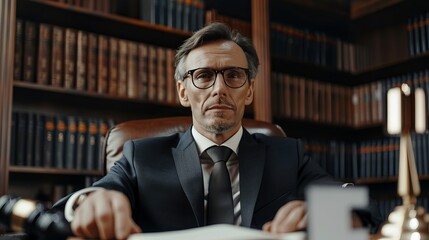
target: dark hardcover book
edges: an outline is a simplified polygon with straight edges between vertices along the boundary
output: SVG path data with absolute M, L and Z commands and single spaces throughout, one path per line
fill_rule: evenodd
M 55 128 L 54 131 L 54 138 L 53 142 L 54 146 L 54 164 L 53 166 L 57 168 L 61 168 L 61 169 L 65 167 L 64 161 L 65 151 L 64 143 L 65 141 L 65 134 L 67 127 L 63 116 L 56 116 L 54 119 Z
M 25 164 L 25 160 L 26 154 L 25 156 L 26 144 L 26 129 L 27 125 L 28 113 L 24 112 L 18 112 L 17 115 L 17 121 L 16 142 L 16 152 L 15 165 L 18 166 L 24 166 Z
M 77 43 L 76 64 L 76 89 L 82 91 L 86 90 L 87 76 L 87 72 L 88 50 L 88 34 L 85 32 L 81 30 L 77 31 Z
M 140 0 L 140 19 L 146 22 L 150 23 L 151 21 L 151 15 L 153 0 Z
M 97 127 L 98 127 L 96 142 L 97 146 L 95 160 L 96 165 L 95 163 L 96 170 L 104 171 L 105 169 L 105 164 L 102 158 L 103 154 L 102 155 L 103 150 L 103 146 L 105 139 L 106 134 L 109 128 L 108 121 L 107 121 L 103 119 L 99 119 L 97 123 Z
M 49 168 L 54 166 L 53 161 L 54 147 L 54 143 L 55 125 L 54 118 L 55 117 L 46 115 L 45 118 L 44 125 L 45 123 L 44 130 L 44 140 L 43 147 L 44 145 L 43 158 L 43 166 Z
M 26 166 L 33 166 L 34 164 L 33 160 L 34 148 L 34 133 L 35 127 L 34 114 L 32 113 L 28 113 L 27 116 L 25 130 L 26 128 L 25 141 L 25 159 L 24 161 Z
M 175 53 L 174 49 L 166 49 L 166 80 L 165 78 L 166 84 L 166 88 L 167 88 L 166 92 L 167 96 L 166 97 L 166 101 L 169 103 L 175 103 L 176 95 L 176 87 L 174 77 Z
M 192 4 L 192 0 L 184 0 L 183 7 L 183 15 L 182 20 L 183 18 L 183 24 L 181 29 L 185 31 L 191 31 L 191 24 L 192 18 L 191 14 Z
M 64 87 L 68 89 L 74 89 L 76 86 L 76 66 L 77 58 L 76 60 L 77 47 L 77 43 L 76 30 L 68 28 L 66 28 L 65 31 L 65 41 L 64 64 Z
M 38 24 L 30 21 L 25 21 L 24 40 L 24 55 L 23 70 L 24 76 L 23 74 L 24 81 L 31 82 L 36 82 L 36 68 L 37 46 Z
M 418 17 L 413 17 L 412 31 L 414 35 L 414 47 L 415 55 L 418 55 L 422 53 L 421 50 L 421 44 L 423 44 L 419 41 L 421 41 L 419 27 L 419 21 Z
M 197 30 L 203 27 L 204 25 L 204 1 L 202 0 L 194 0 L 194 5 L 196 9 L 197 13 L 196 25 L 196 29 L 193 30 Z
M 155 101 L 157 97 L 157 47 L 153 46 L 149 46 L 148 53 L 148 68 L 149 72 L 148 87 L 148 99 L 152 101 Z
M 88 118 L 86 123 L 87 127 L 86 136 L 85 135 L 86 141 L 86 147 L 85 164 L 84 169 L 87 170 L 94 170 L 96 165 L 96 159 L 95 159 L 97 151 L 97 136 L 98 132 L 97 119 L 92 118 Z
M 75 159 L 76 141 L 77 125 L 76 118 L 73 116 L 67 116 L 65 120 L 66 128 L 66 130 L 64 136 L 64 141 L 65 163 L 64 165 L 66 169 L 75 169 Z
M 97 85 L 97 68 L 98 50 L 98 46 L 97 35 L 92 33 L 88 33 L 88 46 L 87 67 L 87 90 L 90 92 L 94 92 L 98 89 L 96 89 Z
M 144 43 L 139 43 L 138 46 L 138 78 L 137 76 L 138 82 L 138 90 L 139 88 L 138 94 L 140 99 L 142 99 L 146 100 L 148 97 L 148 46 Z
M 428 44 L 427 40 L 426 25 L 429 23 L 426 23 L 425 19 L 425 15 L 420 15 L 419 18 L 419 24 L 418 28 L 419 32 L 421 47 L 421 52 L 424 53 L 428 51 Z
M 176 15 L 177 9 L 176 11 L 177 1 L 175 0 L 165 0 L 167 1 L 166 5 L 167 4 L 166 8 L 167 14 L 166 13 L 167 20 L 166 24 L 168 27 L 175 28 Z
M 407 29 L 409 49 L 409 52 L 411 56 L 417 55 L 416 54 L 415 49 L 415 45 L 414 27 L 413 20 L 412 18 L 408 19 L 407 28 Z
M 17 165 L 15 164 L 16 160 L 16 150 L 17 145 L 16 141 L 17 131 L 17 127 L 18 113 L 14 111 L 13 113 L 12 111 L 11 128 L 11 132 L 10 151 L 10 157 L 9 164 L 12 166 Z
M 157 50 L 157 78 L 156 76 L 157 82 L 157 101 L 161 102 L 165 102 L 166 100 L 166 90 L 167 92 L 166 85 L 166 49 L 162 47 L 158 47 Z
M 63 86 L 64 54 L 64 29 L 61 27 L 57 26 L 53 26 L 52 31 L 52 43 L 51 74 L 51 84 L 58 87 Z
M 183 29 L 183 21 L 184 5 L 184 1 L 186 0 L 177 0 L 176 3 L 176 12 L 175 17 L 176 15 L 175 28 L 178 29 Z
M 51 25 L 45 24 L 39 24 L 39 42 L 38 46 L 37 69 L 37 83 L 39 84 L 48 85 L 50 78 L 50 70 L 51 62 L 50 64 L 51 56 L 51 44 L 52 38 L 51 29 Z
M 83 170 L 86 166 L 86 144 L 87 140 L 86 137 L 88 129 L 87 123 L 85 119 L 81 118 L 79 118 L 77 124 L 77 128 L 76 141 L 77 139 L 76 146 L 76 169 L 78 169 Z
M 138 81 L 137 76 L 138 58 L 137 43 L 132 41 L 128 41 L 127 44 L 127 50 L 128 54 L 127 59 L 127 96 L 130 98 L 136 98 L 138 95 Z
M 97 92 L 100 93 L 104 94 L 108 93 L 108 72 L 109 50 L 109 44 L 108 39 L 107 37 L 103 35 L 99 35 L 98 42 L 99 40 L 98 48 L 99 46 L 98 53 L 98 71 Z
M 117 39 L 113 37 L 109 37 L 109 78 L 108 82 L 109 90 L 109 95 L 115 96 L 118 95 L 118 56 L 118 39 Z
M 119 49 L 118 70 L 118 96 L 126 96 L 127 94 L 127 45 L 127 41 L 120 38 L 119 43 Z
M 37 167 L 39 167 L 43 166 L 43 153 L 44 133 L 44 116 L 40 113 L 35 113 L 34 116 L 34 122 L 35 126 L 34 135 L 34 154 L 33 156 L 34 160 L 33 165 Z
M 22 81 L 23 79 L 22 73 L 23 71 L 23 67 L 24 57 L 23 59 L 24 53 L 24 20 L 20 19 L 16 19 L 15 34 L 15 38 L 14 59 L 14 80 L 17 80 Z

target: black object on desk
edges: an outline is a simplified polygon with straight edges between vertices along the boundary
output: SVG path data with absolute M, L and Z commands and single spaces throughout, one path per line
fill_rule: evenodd
M 5 239 L 27 239 L 26 236 L 30 239 L 66 239 L 67 237 L 72 235 L 70 225 L 70 223 L 66 220 L 62 211 L 55 211 L 47 209 L 40 203 L 22 198 L 5 195 L 5 196 L 0 197 L 0 226 L 4 231 L 17 233 L 18 234 L 10 234 L 1 236 L 1 240 L 5 237 Z M 23 235 L 18 233 L 24 233 Z

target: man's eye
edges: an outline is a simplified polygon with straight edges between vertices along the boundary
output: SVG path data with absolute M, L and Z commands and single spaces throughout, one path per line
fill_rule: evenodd
M 205 80 L 207 79 L 211 79 L 213 75 L 213 73 L 209 71 L 204 71 L 196 73 L 194 77 L 197 79 Z
M 228 75 L 225 77 L 230 78 L 241 78 L 242 76 L 242 74 L 240 72 L 233 70 L 229 71 L 228 71 L 226 75 Z

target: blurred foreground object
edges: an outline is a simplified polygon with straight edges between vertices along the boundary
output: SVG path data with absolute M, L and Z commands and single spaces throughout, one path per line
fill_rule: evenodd
M 425 209 L 416 205 L 417 196 L 420 194 L 420 186 L 411 139 L 411 133 L 420 134 L 426 132 L 426 103 L 425 92 L 420 88 L 416 88 L 413 92 L 407 84 L 402 84 L 401 86 L 390 89 L 387 94 L 387 133 L 393 135 L 400 135 L 400 154 L 399 165 L 398 188 L 398 195 L 402 197 L 403 202 L 401 206 L 397 206 L 393 212 L 389 215 L 387 223 L 382 227 L 381 231 L 382 237 L 378 240 L 429 240 L 429 216 L 425 213 Z
M 30 200 L 5 195 L 0 198 L 0 229 L 6 232 L 25 233 L 28 235 L 29 239 L 65 239 L 71 235 L 70 223 L 66 220 L 62 211 L 53 211 L 46 208 L 43 204 Z

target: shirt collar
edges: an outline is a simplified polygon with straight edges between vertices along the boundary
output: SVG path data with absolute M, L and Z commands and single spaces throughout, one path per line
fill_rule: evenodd
M 219 145 L 204 136 L 200 133 L 192 126 L 192 135 L 195 141 L 200 155 L 208 148 L 215 145 Z M 243 134 L 243 129 L 241 126 L 238 131 L 231 137 L 228 140 L 218 146 L 225 146 L 230 148 L 237 155 L 239 143 Z

